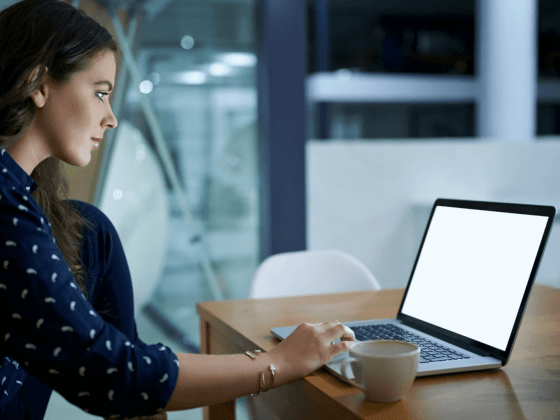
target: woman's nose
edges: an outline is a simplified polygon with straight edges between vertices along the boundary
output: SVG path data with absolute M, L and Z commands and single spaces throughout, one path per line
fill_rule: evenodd
M 109 111 L 108 115 L 104 118 L 104 120 L 102 124 L 105 128 L 110 129 L 116 128 L 118 126 L 118 122 L 111 108 L 109 106 Z

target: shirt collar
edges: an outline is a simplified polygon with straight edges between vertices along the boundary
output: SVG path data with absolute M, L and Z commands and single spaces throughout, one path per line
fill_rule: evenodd
M 0 165 L 7 169 L 15 179 L 21 183 L 30 193 L 35 191 L 37 188 L 37 184 L 17 163 L 3 147 L 0 151 Z

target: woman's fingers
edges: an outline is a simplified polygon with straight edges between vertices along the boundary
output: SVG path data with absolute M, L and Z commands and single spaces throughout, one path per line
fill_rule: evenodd
M 332 350 L 332 357 L 334 357 L 342 353 L 346 352 L 357 343 L 354 341 L 341 341 L 337 343 L 336 343 L 331 346 Z
M 345 352 L 355 344 L 355 333 L 348 327 L 335 320 L 336 321 L 331 321 L 320 324 L 316 324 L 318 328 L 323 331 L 324 339 L 328 347 L 329 360 L 341 353 Z M 333 342 L 339 338 L 341 342 L 335 343 Z
M 271 352 L 277 359 L 278 366 L 285 366 L 287 370 L 298 377 L 304 376 L 316 370 L 339 354 L 348 350 L 355 341 L 354 333 L 347 327 L 336 321 L 330 321 L 325 323 L 315 324 L 307 323 L 299 325 L 294 332 L 283 341 Z M 340 339 L 340 341 L 333 344 L 334 341 Z
M 328 326 L 326 330 L 325 329 L 325 334 L 328 336 L 325 338 L 332 342 L 336 339 L 341 339 L 341 341 L 355 341 L 355 335 L 353 331 L 348 327 L 344 325 L 337 321 L 333 321 L 323 324 Z
M 342 341 L 355 341 L 355 335 L 353 331 L 348 326 L 344 326 L 345 330 L 343 335 L 341 338 Z

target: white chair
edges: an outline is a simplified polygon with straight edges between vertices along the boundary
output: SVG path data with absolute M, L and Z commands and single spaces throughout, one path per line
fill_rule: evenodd
M 381 286 L 368 268 L 354 257 L 344 252 L 336 250 L 309 250 L 303 251 L 281 253 L 273 255 L 265 259 L 259 266 L 253 277 L 248 296 L 250 298 L 265 298 L 300 295 L 331 293 L 364 290 L 380 290 Z

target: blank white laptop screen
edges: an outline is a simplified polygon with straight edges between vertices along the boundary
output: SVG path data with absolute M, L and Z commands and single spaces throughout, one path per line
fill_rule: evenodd
M 548 220 L 546 216 L 540 216 L 437 206 L 435 211 L 402 309 L 402 313 L 502 350 L 506 349 Z

